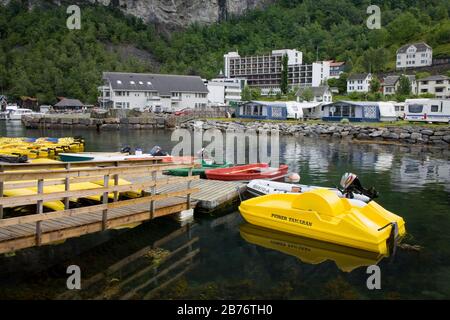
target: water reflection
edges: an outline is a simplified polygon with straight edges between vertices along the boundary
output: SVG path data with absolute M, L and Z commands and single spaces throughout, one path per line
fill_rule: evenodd
M 446 191 L 450 191 L 450 165 L 448 160 L 434 159 L 429 157 L 419 160 L 408 157 L 405 157 L 400 160 L 400 165 L 397 170 L 394 170 L 392 177 L 394 186 L 402 191 L 408 191 L 412 189 L 424 188 L 428 184 L 438 184 L 443 186 Z
M 311 239 L 288 234 L 262 228 L 246 223 L 240 226 L 240 233 L 242 238 L 249 243 L 269 249 L 276 250 L 285 254 L 297 257 L 304 263 L 315 265 L 320 264 L 329 260 L 334 261 L 337 267 L 344 272 L 350 272 L 359 267 L 374 265 L 381 261 L 385 256 L 375 253 L 342 246 Z
M 82 289 L 78 291 L 66 291 L 55 298 L 60 299 L 118 299 L 122 300 L 135 299 L 150 299 L 157 293 L 186 274 L 195 267 L 200 248 L 198 248 L 199 237 L 194 235 L 195 231 L 195 225 L 185 225 L 151 244 L 131 253 L 110 265 L 103 271 L 93 275 L 82 281 Z

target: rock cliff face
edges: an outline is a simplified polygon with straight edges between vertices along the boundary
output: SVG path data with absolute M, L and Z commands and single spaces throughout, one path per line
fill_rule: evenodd
M 185 27 L 192 23 L 209 24 L 223 20 L 230 16 L 243 14 L 246 10 L 258 8 L 262 8 L 267 5 L 277 0 L 73 0 L 69 1 L 65 0 L 49 0 L 54 3 L 59 5 L 90 2 L 118 7 L 124 12 L 143 19 L 144 21 L 163 26 L 169 29 L 177 29 Z M 50 2 L 47 0 L 28 0 L 29 6 L 42 2 Z M 0 0 L 0 3 L 7 3 L 11 0 Z

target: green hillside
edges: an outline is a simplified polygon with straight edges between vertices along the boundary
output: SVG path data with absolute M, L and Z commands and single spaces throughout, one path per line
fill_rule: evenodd
M 0 7 L 0 92 L 13 97 L 25 96 L 37 96 L 41 103 L 53 103 L 57 96 L 68 96 L 95 103 L 102 71 L 157 71 L 173 73 L 196 74 L 206 77 L 215 76 L 223 66 L 223 53 L 237 49 L 241 55 L 263 53 L 279 48 L 296 48 L 304 52 L 304 61 L 310 62 L 316 59 L 334 59 L 347 61 L 352 71 L 362 71 L 370 69 L 374 72 L 387 71 L 395 65 L 395 51 L 399 46 L 409 42 L 423 40 L 432 45 L 436 56 L 450 56 L 450 0 L 420 0 L 282 0 L 262 11 L 252 11 L 243 16 L 210 26 L 193 25 L 186 30 L 168 35 L 158 34 L 153 26 L 146 25 L 137 19 L 126 16 L 116 10 L 100 6 L 87 6 L 82 9 L 82 29 L 71 31 L 66 28 L 67 15 L 64 8 L 44 5 L 30 11 L 16 0 L 6 7 Z M 370 30 L 366 26 L 368 4 L 378 4 L 381 8 L 382 30 Z M 133 48 L 130 54 L 117 49 L 125 46 Z M 154 59 L 143 59 L 146 55 L 135 55 L 136 51 L 145 53 Z

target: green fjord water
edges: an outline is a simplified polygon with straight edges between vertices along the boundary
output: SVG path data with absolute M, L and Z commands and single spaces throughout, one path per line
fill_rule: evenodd
M 194 224 L 188 229 L 170 218 L 163 218 L 126 230 L 115 230 L 68 240 L 63 244 L 27 249 L 0 257 L 0 299 L 106 298 L 191 299 L 397 299 L 435 299 L 450 298 L 450 164 L 448 151 L 391 145 L 359 144 L 344 141 L 306 138 L 280 137 L 280 159 L 289 165 L 290 170 L 301 173 L 302 183 L 327 186 L 337 185 L 342 174 L 349 171 L 358 174 L 365 186 L 375 186 L 382 196 L 376 201 L 389 210 L 404 217 L 407 225 L 406 243 L 423 247 L 420 251 L 398 249 L 395 256 L 382 259 L 349 250 L 260 230 L 245 224 L 235 208 L 209 215 L 196 215 Z M 124 146 L 141 147 L 146 151 L 156 144 L 169 151 L 173 144 L 168 131 L 126 131 L 60 130 L 44 131 L 24 129 L 19 125 L 1 123 L 0 136 L 67 136 L 82 135 L 86 140 L 86 149 L 90 151 L 115 151 Z M 66 267 L 73 264 L 80 266 L 82 273 L 81 291 L 69 292 L 66 288 Z M 381 269 L 381 290 L 368 291 L 366 266 L 377 262 Z

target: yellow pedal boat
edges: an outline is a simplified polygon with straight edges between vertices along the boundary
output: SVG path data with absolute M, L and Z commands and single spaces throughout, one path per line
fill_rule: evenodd
M 389 254 L 389 247 L 394 241 L 398 241 L 405 233 L 405 223 L 402 218 L 386 210 L 374 201 L 367 203 L 338 197 L 334 192 L 324 189 L 318 189 L 298 195 L 294 194 L 275 194 L 255 198 L 242 202 L 239 209 L 244 219 L 251 224 L 292 234 L 349 247 L 385 254 Z

